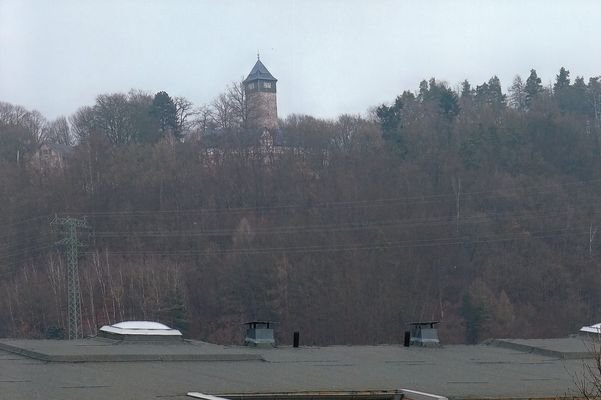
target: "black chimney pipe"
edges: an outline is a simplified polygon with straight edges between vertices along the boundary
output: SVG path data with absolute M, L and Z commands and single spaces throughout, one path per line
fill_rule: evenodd
M 405 331 L 404 336 L 404 345 L 405 347 L 409 347 L 410 345 L 410 331 Z

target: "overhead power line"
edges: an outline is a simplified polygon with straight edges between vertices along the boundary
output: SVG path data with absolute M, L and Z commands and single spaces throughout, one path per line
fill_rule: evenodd
M 85 211 L 58 212 L 57 215 L 62 216 L 68 215 L 109 216 L 147 215 L 152 216 L 168 214 L 218 213 L 231 213 L 268 210 L 293 209 L 324 209 L 351 206 L 357 206 L 364 205 L 368 207 L 405 201 L 413 201 L 419 204 L 431 204 L 428 199 L 455 199 L 457 193 L 443 193 L 443 194 L 399 196 L 390 198 L 324 202 L 311 203 L 252 207 L 238 207 L 224 208 L 220 207 L 164 210 L 153 210 Z M 531 194 L 544 193 L 558 188 L 601 183 L 601 178 L 581 181 L 549 184 L 545 185 L 516 186 L 507 188 L 465 192 L 460 193 L 462 197 L 481 195 L 493 195 L 506 194 L 512 190 L 529 190 Z M 44 219 L 51 220 L 53 215 L 46 214 L 0 225 L 0 229 L 22 225 L 34 221 Z
M 261 228 L 253 228 L 248 231 L 237 231 L 235 227 L 224 229 L 191 230 L 117 231 L 94 231 L 94 236 L 98 238 L 127 237 L 199 237 L 210 236 L 257 235 L 339 232 L 397 228 L 407 228 L 441 226 L 455 224 L 455 214 L 449 214 L 435 218 L 424 218 L 381 220 L 374 222 L 354 222 L 338 224 L 317 224 L 300 226 L 295 224 Z M 499 223 L 499 220 L 533 217 L 539 218 L 544 217 L 558 217 L 570 215 L 570 211 L 556 211 L 547 213 L 529 212 L 511 213 L 506 212 L 468 216 L 461 219 L 462 225 L 488 224 Z M 600 211 L 590 214 L 590 216 L 601 214 Z
M 22 225 L 30 222 L 45 219 L 50 220 L 52 216 L 53 215 L 46 215 L 38 216 L 12 222 L 3 224 L 0 224 L 0 228 L 4 229 L 7 228 L 14 226 Z
M 153 250 L 123 251 L 109 251 L 108 255 L 177 256 L 199 256 L 232 255 L 274 254 L 289 253 L 311 253 L 387 249 L 394 248 L 398 249 L 407 248 L 454 246 L 468 244 L 479 244 L 505 242 L 520 240 L 525 241 L 529 240 L 562 237 L 572 235 L 588 235 L 589 231 L 564 229 L 562 230 L 553 230 L 502 236 L 498 237 L 488 237 L 476 239 L 469 237 L 448 237 L 408 241 L 399 241 L 376 244 L 356 243 L 349 245 L 328 245 L 294 246 L 263 248 L 219 249 L 209 250 Z M 93 254 L 92 251 L 85 254 Z
M 450 214 L 435 218 L 419 218 L 392 220 L 381 220 L 371 223 L 359 223 L 355 222 L 330 224 L 317 224 L 300 226 L 296 225 L 282 225 L 273 227 L 257 228 L 248 231 L 237 232 L 235 228 L 206 230 L 185 230 L 121 231 L 99 231 L 95 233 L 95 237 L 102 239 L 126 237 L 145 238 L 192 237 L 229 236 L 242 234 L 261 235 L 272 235 L 318 233 L 326 234 L 335 232 L 366 231 L 370 230 L 408 228 L 416 228 L 438 226 L 443 226 L 454 224 L 454 215 Z M 462 224 L 466 225 L 498 223 L 504 220 L 511 220 L 530 217 L 536 218 L 551 217 L 572 216 L 570 212 L 553 210 L 552 212 L 543 213 L 535 212 L 508 212 L 490 213 L 481 215 L 467 216 L 462 219 Z M 45 243 L 50 240 L 51 236 L 43 234 L 39 236 L 32 236 L 35 245 L 17 246 L 5 245 L 0 254 L 0 260 L 15 257 L 20 255 L 27 256 L 40 252 L 51 247 Z M 595 213 L 586 215 L 592 217 L 599 214 Z
M 419 204 L 433 204 L 437 203 L 436 199 L 455 199 L 457 193 L 444 193 L 446 194 L 402 196 L 389 198 L 345 201 L 320 202 L 299 204 L 247 207 L 236 207 L 224 208 L 220 207 L 164 210 L 131 210 L 109 211 L 89 211 L 71 212 L 72 215 L 85 215 L 93 217 L 146 216 L 168 215 L 175 214 L 218 214 L 225 213 L 234 214 L 238 213 L 296 209 L 361 208 L 381 207 L 391 204 L 410 201 Z M 558 188 L 579 185 L 588 185 L 594 183 L 601 183 L 601 178 L 592 180 L 533 186 L 519 186 L 502 189 L 495 189 L 482 191 L 462 192 L 461 197 L 478 196 L 491 197 L 495 195 L 507 194 L 511 190 L 525 190 L 535 188 L 539 190 L 530 190 L 531 194 L 550 192 Z

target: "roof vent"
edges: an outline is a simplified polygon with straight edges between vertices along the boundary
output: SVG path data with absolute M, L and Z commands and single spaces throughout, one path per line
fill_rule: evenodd
M 275 347 L 276 343 L 275 342 L 273 324 L 274 326 L 275 322 L 267 321 L 250 321 L 243 324 L 248 326 L 246 332 L 244 343 L 245 346 L 260 347 Z
M 435 347 L 440 346 L 440 341 L 439 341 L 437 328 L 433 327 L 440 322 L 438 321 L 426 321 L 422 322 L 413 322 L 408 324 L 411 326 L 410 335 L 410 345 L 416 345 L 426 347 Z
M 163 341 L 182 341 L 182 335 L 180 331 L 169 327 L 161 323 L 149 321 L 125 321 L 112 325 L 106 325 L 99 329 L 98 336 L 120 340 L 125 340 L 154 341 L 158 340 Z

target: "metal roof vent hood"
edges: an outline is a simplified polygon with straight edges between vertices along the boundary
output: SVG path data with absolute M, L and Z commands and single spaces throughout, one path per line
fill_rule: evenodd
M 276 322 L 268 321 L 250 321 L 243 324 L 248 326 L 247 327 L 244 343 L 245 346 L 260 347 L 274 347 L 276 346 L 273 326 Z
M 440 343 L 438 335 L 438 330 L 434 326 L 440 322 L 438 321 L 424 321 L 422 322 L 413 322 L 409 323 L 410 327 L 410 345 L 416 345 L 426 347 L 436 347 L 440 346 Z

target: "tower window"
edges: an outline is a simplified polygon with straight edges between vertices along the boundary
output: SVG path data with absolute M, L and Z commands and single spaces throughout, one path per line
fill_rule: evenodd
M 263 82 L 263 87 L 266 88 L 270 88 L 272 87 L 271 82 Z
M 248 85 L 248 89 L 252 89 L 251 90 L 255 88 L 255 87 L 254 83 L 249 83 Z

